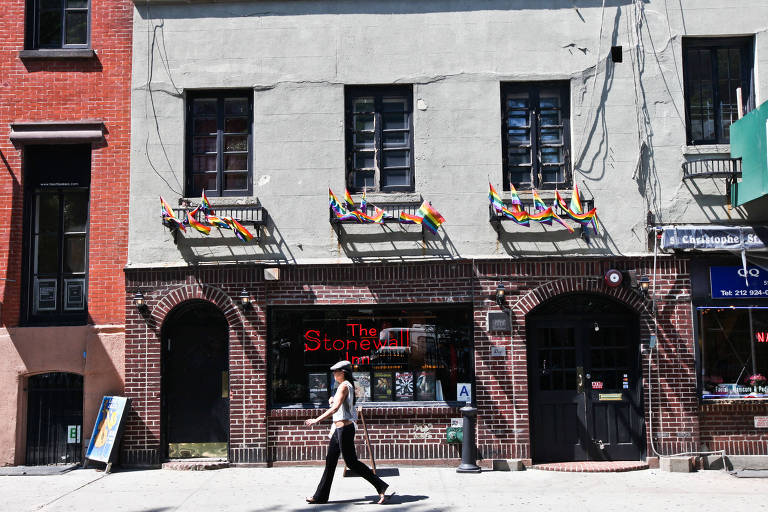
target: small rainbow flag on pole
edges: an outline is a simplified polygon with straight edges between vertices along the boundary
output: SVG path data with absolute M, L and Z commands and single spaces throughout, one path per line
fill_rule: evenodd
M 231 226 L 219 217 L 212 215 L 206 215 L 206 222 L 209 224 L 218 228 L 231 229 Z
M 534 208 L 536 211 L 545 210 L 548 208 L 537 192 L 536 189 L 532 189 L 532 195 L 534 204 Z
M 329 187 L 329 205 L 337 217 L 341 218 L 343 216 L 347 214 L 347 209 L 340 202 Z M 348 196 L 348 192 L 345 191 L 345 195 Z
M 523 226 L 529 226 L 529 214 L 523 210 L 518 206 L 514 206 L 514 198 L 517 198 L 518 204 L 521 204 L 515 190 L 513 200 L 513 209 L 511 210 L 507 208 L 503 201 L 490 182 L 489 183 L 489 200 L 497 213 Z
M 203 213 L 207 215 L 209 214 L 213 214 L 215 213 L 206 195 L 205 190 L 202 191 L 201 205 L 201 209 Z
M 355 208 L 355 204 L 351 196 L 346 188 L 345 187 L 344 200 L 346 204 L 346 205 L 349 210 L 354 210 Z
M 167 225 L 173 227 L 178 228 L 185 232 L 187 231 L 184 225 L 174 214 L 172 209 L 160 195 L 161 207 L 161 213 L 163 221 Z
M 361 200 L 360 211 L 364 213 L 367 213 L 367 204 L 366 193 L 366 189 L 364 188 Z
M 513 207 L 512 209 L 516 211 L 522 211 L 522 203 L 516 190 L 513 184 L 511 182 L 509 183 L 510 189 L 511 203 Z
M 211 227 L 203 225 L 203 224 L 196 220 L 195 215 L 200 209 L 200 207 L 196 207 L 193 211 L 187 213 L 187 223 L 192 227 L 198 231 L 206 235 L 210 235 Z
M 431 205 L 428 201 L 425 200 L 420 207 L 417 213 L 422 217 L 422 226 L 425 226 L 432 234 L 436 234 L 439 227 L 445 220 Z
M 422 217 L 416 215 L 412 215 L 401 211 L 399 218 L 399 222 L 402 224 L 422 224 Z
M 244 242 L 251 241 L 254 237 L 249 231 L 236 220 L 230 217 L 223 217 L 223 220 L 230 224 L 230 225 L 238 239 Z
M 577 214 L 582 214 L 583 212 L 579 193 L 577 184 L 574 182 L 569 208 Z
M 583 226 L 592 225 L 594 231 L 597 233 L 600 225 L 597 216 L 596 208 L 594 208 L 588 212 L 584 213 L 576 212 L 567 205 L 564 199 L 560 196 L 559 191 L 556 191 L 556 202 L 566 213 L 568 217 L 578 222 Z M 580 201 L 578 198 L 578 191 L 576 191 L 577 199 L 580 205 Z

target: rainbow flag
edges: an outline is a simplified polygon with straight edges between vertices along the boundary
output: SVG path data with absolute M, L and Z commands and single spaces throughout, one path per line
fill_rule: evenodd
M 489 183 L 489 200 L 496 211 L 499 212 L 506 208 L 501 198 L 490 182 Z
M 209 224 L 218 228 L 231 229 L 231 226 L 219 217 L 212 215 L 206 215 L 206 222 Z
M 222 217 L 230 225 L 238 239 L 244 242 L 251 241 L 254 237 L 249 231 L 236 220 L 230 217 Z
M 527 212 L 523 210 L 514 211 L 504 206 L 503 209 L 499 211 L 502 215 L 520 225 L 529 226 L 529 220 L 530 216 Z
M 197 207 L 192 211 L 187 213 L 187 223 L 192 227 L 198 231 L 206 235 L 210 235 L 211 227 L 203 225 L 203 224 L 196 220 L 195 215 L 201 207 Z
M 367 213 L 367 208 L 366 189 L 364 188 L 361 200 L 361 204 L 359 210 L 364 213 Z
M 536 211 L 545 210 L 548 208 L 544 202 L 540 197 L 537 192 L 535 188 L 534 190 L 533 188 L 532 193 L 534 205 L 534 210 Z
M 510 185 L 510 193 L 511 199 L 512 209 L 516 211 L 522 211 L 522 203 L 515 188 L 511 182 Z
M 576 212 L 571 209 L 569 205 L 567 205 L 564 199 L 560 196 L 559 191 L 556 191 L 556 203 L 566 212 L 567 216 L 585 226 L 592 225 L 594 231 L 597 233 L 600 226 L 597 216 L 596 208 L 594 208 L 588 212 L 584 213 Z
M 348 213 L 346 208 L 340 202 L 329 187 L 329 204 L 330 208 L 334 211 L 335 215 L 340 218 Z M 345 194 L 348 195 L 348 194 L 345 190 Z
M 501 198 L 490 182 L 489 185 L 489 200 L 497 213 L 521 225 L 528 226 L 529 224 L 528 220 L 529 216 L 527 212 L 518 207 L 513 206 L 512 210 L 506 207 Z M 519 205 L 520 203 L 519 198 L 516 192 L 514 192 L 513 201 L 516 197 Z
M 426 226 L 428 230 L 434 234 L 436 234 L 439 227 L 445 220 L 431 205 L 428 201 L 425 200 L 420 207 L 417 213 L 422 217 L 422 226 Z
M 553 221 L 557 222 L 567 229 L 567 230 L 572 233 L 575 231 L 568 225 L 553 211 L 552 207 L 549 207 L 544 210 L 539 210 L 534 214 L 529 214 L 530 220 L 543 224 L 549 225 L 551 226 Z
M 579 193 L 577 184 L 574 182 L 570 204 L 569 206 L 572 211 L 578 214 L 582 214 L 583 212 Z
M 399 222 L 402 224 L 422 224 L 422 217 L 415 215 L 411 215 L 405 212 L 401 212 L 399 216 Z
M 187 231 L 184 225 L 174 214 L 172 209 L 160 195 L 161 207 L 161 213 L 163 221 L 165 224 L 173 228 L 178 228 L 185 232 Z
M 355 209 L 355 205 L 353 200 L 347 189 L 345 189 L 344 198 L 346 205 L 349 210 L 353 210 Z
M 203 190 L 202 193 L 201 204 L 201 208 L 204 214 L 213 214 L 215 213 L 206 195 L 205 190 Z
M 375 215 L 371 216 L 364 212 L 359 210 L 353 213 L 356 214 L 359 221 L 365 223 L 383 223 L 383 220 L 386 215 L 384 210 L 374 206 L 374 214 Z

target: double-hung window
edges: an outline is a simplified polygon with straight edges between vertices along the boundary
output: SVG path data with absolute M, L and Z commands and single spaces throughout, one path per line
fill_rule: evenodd
M 78 323 L 86 321 L 87 303 L 89 199 L 90 165 L 90 146 L 28 146 L 24 155 L 26 201 L 25 238 L 26 263 L 24 272 L 27 285 L 26 319 L 30 322 Z
M 750 110 L 754 100 L 752 50 L 754 40 L 750 37 L 738 38 L 683 38 L 683 55 L 685 79 L 685 94 L 687 138 L 689 144 L 728 144 L 730 140 L 730 125 L 738 119 L 737 88 L 742 90 L 744 112 Z
M 503 160 L 504 174 L 503 179 L 504 189 L 508 190 L 511 182 L 516 188 L 527 189 L 533 188 L 550 189 L 566 186 L 570 183 L 569 137 L 569 82 L 527 82 L 502 84 L 502 122 Z
M 355 192 L 364 190 L 388 192 L 401 191 L 412 191 L 414 187 L 413 134 L 412 114 L 413 96 L 412 86 L 370 86 L 368 87 L 347 87 L 346 92 L 346 140 L 347 154 L 346 179 L 348 189 Z
M 88 48 L 89 42 L 90 14 L 89 16 L 90 0 L 27 0 L 27 38 L 26 45 L 28 49 L 49 49 Z
M 192 197 L 199 196 L 204 189 L 207 196 L 243 196 L 252 194 L 252 126 L 253 96 L 252 91 L 237 91 L 194 92 L 189 95 L 187 105 L 187 150 L 186 195 Z

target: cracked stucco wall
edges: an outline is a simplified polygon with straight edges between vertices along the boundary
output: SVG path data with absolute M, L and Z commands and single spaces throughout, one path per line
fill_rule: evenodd
M 768 87 L 768 23 L 768 4 L 764 0 L 610 1 L 603 11 L 599 0 L 502 1 L 326 1 L 206 3 L 168 3 L 137 2 L 134 19 L 134 49 L 129 266 L 152 266 L 236 261 L 316 263 L 397 259 L 647 254 L 646 215 L 650 210 L 660 223 L 763 222 L 768 216 L 762 201 L 732 211 L 726 207 L 724 179 L 682 182 L 681 163 L 708 153 L 727 154 L 728 147 L 686 148 L 681 37 L 755 34 L 757 103 L 765 102 Z M 487 218 L 487 182 L 501 189 L 502 163 L 500 82 L 527 80 L 571 80 L 571 151 L 575 179 L 585 197 L 594 197 L 604 231 L 589 243 L 558 228 L 504 224 L 506 235 L 499 241 Z M 350 226 L 341 244 L 328 222 L 326 188 L 344 193 L 344 84 L 414 84 L 414 137 L 416 192 L 398 197 L 425 197 L 447 219 L 437 237 L 421 238 L 400 227 Z M 209 88 L 250 88 L 254 90 L 254 196 L 227 201 L 262 203 L 274 222 L 260 243 L 240 244 L 230 233 L 190 234 L 176 245 L 159 220 L 158 194 L 173 204 L 184 190 L 184 91 Z M 624 62 L 610 62 L 610 46 L 623 45 Z M 384 196 L 369 194 L 371 203 Z

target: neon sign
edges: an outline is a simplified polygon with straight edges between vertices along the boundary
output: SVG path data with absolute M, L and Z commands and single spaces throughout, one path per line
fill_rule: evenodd
M 354 352 L 363 351 L 363 352 L 378 351 L 384 347 L 400 347 L 405 348 L 410 347 L 410 333 L 408 329 L 398 329 L 395 333 L 386 328 L 380 332 L 375 328 L 367 328 L 355 323 L 346 324 L 348 332 L 347 338 L 333 338 L 328 333 L 315 329 L 307 330 L 304 335 L 305 342 L 304 347 L 305 352 L 311 352 L 320 350 L 343 353 L 343 359 L 349 360 L 353 365 L 370 364 L 370 357 L 366 355 L 358 356 L 350 354 L 350 349 Z
M 756 340 L 757 342 L 762 343 L 768 343 L 768 332 L 756 332 L 755 334 Z

